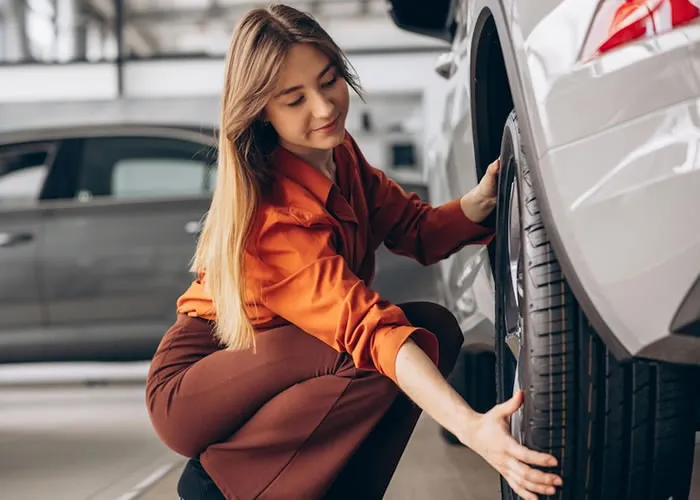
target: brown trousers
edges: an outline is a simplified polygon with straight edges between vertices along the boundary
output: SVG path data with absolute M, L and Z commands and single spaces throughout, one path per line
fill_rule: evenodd
M 174 451 L 187 457 L 199 456 L 203 466 L 228 500 L 298 500 L 359 498 L 369 500 L 382 498 L 416 424 L 420 411 L 391 380 L 375 372 L 356 370 L 351 358 L 291 325 L 259 333 L 257 339 L 257 354 L 250 351 L 229 352 L 221 349 L 211 335 L 212 323 L 181 315 L 165 335 L 153 359 L 147 381 L 147 404 L 152 423 L 161 440 Z M 439 340 L 439 370 L 447 377 L 455 362 L 463 339 L 457 320 L 443 307 L 425 302 L 414 302 L 401 305 L 409 321 L 434 333 Z

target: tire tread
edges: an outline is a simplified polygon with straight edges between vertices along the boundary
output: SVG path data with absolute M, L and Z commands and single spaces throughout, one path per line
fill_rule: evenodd
M 524 444 L 534 449 L 551 453 L 561 462 L 555 471 L 566 478 L 564 487 L 552 498 L 571 500 L 650 500 L 683 499 L 688 498 L 694 440 L 689 373 L 685 368 L 639 361 L 620 364 L 605 347 L 585 317 L 567 283 L 545 231 L 526 162 L 522 162 L 518 174 L 522 176 L 520 198 L 524 200 L 522 216 L 527 314 L 523 348 L 526 353 L 528 384 L 524 420 L 527 424 Z M 509 119 L 517 133 L 517 121 L 513 113 Z M 521 159 L 526 155 L 519 144 Z

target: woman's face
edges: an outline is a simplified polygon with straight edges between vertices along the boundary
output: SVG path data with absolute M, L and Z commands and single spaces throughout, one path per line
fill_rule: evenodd
M 348 83 L 339 75 L 326 56 L 311 45 L 299 44 L 292 47 L 281 70 L 277 86 L 270 101 L 264 111 L 266 117 L 279 135 L 281 145 L 294 152 L 300 154 L 312 150 L 329 150 L 343 142 L 345 130 L 345 124 L 349 103 Z

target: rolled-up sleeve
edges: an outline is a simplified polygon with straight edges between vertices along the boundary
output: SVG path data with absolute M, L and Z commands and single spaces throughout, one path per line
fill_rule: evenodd
M 396 354 L 403 343 L 411 337 L 437 365 L 438 358 L 437 340 L 431 332 L 411 325 L 400 308 L 383 299 L 350 271 L 344 259 L 335 250 L 334 231 L 332 223 L 321 218 L 301 224 L 293 217 L 281 217 L 267 225 L 260 235 L 255 246 L 255 258 L 264 264 L 267 276 L 261 287 L 260 300 L 265 307 L 337 350 L 349 352 L 358 368 L 375 370 L 396 381 L 395 364 Z
M 460 200 L 456 199 L 436 207 L 422 201 L 416 193 L 408 193 L 395 181 L 387 176 L 384 172 L 369 165 L 358 148 L 354 147 L 364 180 L 373 239 L 376 244 L 384 243 L 386 247 L 394 253 L 410 257 L 425 265 L 433 264 L 449 256 L 470 244 L 489 244 L 495 233 L 494 228 L 489 225 L 482 225 L 469 220 L 461 209 Z

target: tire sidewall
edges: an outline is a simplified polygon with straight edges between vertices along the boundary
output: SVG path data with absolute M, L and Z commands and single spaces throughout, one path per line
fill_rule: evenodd
M 495 339 L 497 402 L 501 403 L 511 398 L 513 387 L 512 377 L 518 374 L 512 370 L 513 356 L 505 340 L 507 331 L 506 322 L 506 294 L 511 285 L 509 273 L 509 260 L 508 237 L 510 231 L 509 222 L 509 213 L 511 202 L 512 185 L 518 182 L 518 163 L 519 141 L 514 113 L 511 113 L 504 128 L 502 139 L 500 156 L 501 168 L 499 176 L 499 182 L 496 223 L 494 279 L 495 279 L 495 314 L 496 324 Z M 501 495 L 504 500 L 514 500 L 518 498 L 512 490 L 506 480 L 501 476 Z M 520 388 L 527 387 L 521 381 Z

